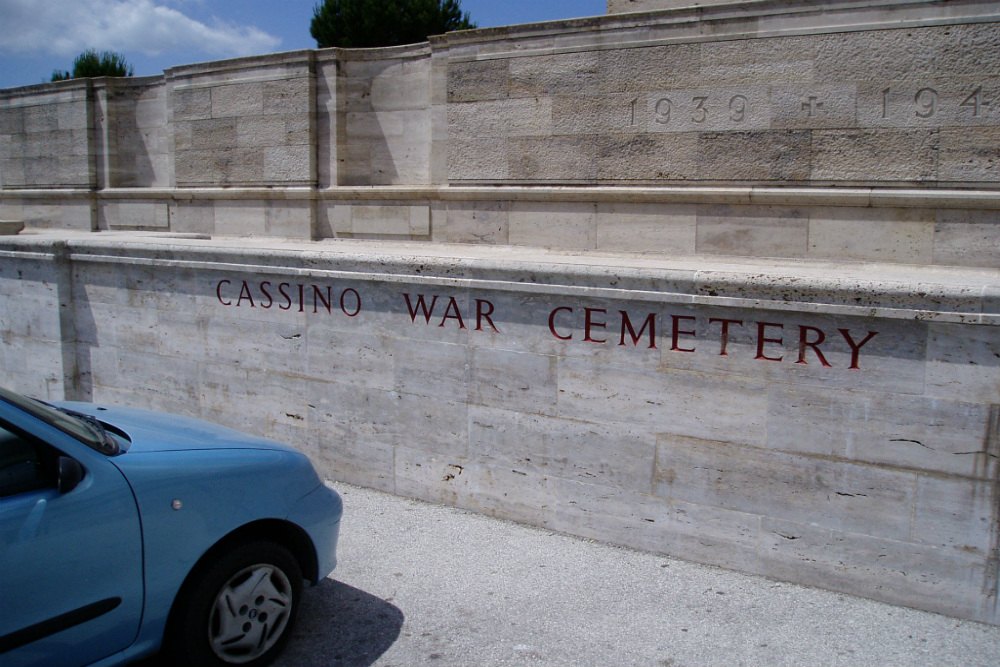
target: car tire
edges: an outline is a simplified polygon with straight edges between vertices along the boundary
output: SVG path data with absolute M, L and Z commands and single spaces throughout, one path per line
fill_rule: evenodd
M 286 548 L 272 541 L 253 541 L 243 543 L 227 551 L 191 578 L 178 600 L 164 644 L 164 652 L 178 665 L 213 667 L 240 665 L 244 667 L 264 667 L 276 657 L 290 636 L 300 603 L 303 579 L 301 568 L 297 560 Z

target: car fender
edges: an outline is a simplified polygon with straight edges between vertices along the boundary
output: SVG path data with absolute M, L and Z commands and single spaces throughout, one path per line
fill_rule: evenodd
M 286 518 L 291 522 L 302 528 L 310 537 L 315 548 L 317 560 L 315 573 L 306 575 L 317 582 L 333 571 L 336 565 L 336 547 L 339 537 L 340 520 L 342 513 L 342 500 L 338 493 L 324 484 L 297 501 Z
M 283 520 L 294 514 L 308 521 L 310 501 L 300 505 L 300 500 L 323 487 L 307 457 L 298 452 L 281 449 L 204 449 L 129 453 L 114 459 L 132 487 L 141 518 L 144 550 L 145 609 L 138 642 L 160 641 L 175 597 L 194 565 L 220 540 L 247 524 L 268 519 Z M 297 506 L 304 508 L 293 512 Z

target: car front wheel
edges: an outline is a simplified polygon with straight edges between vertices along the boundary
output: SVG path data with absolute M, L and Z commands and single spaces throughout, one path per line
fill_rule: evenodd
M 279 544 L 269 541 L 255 541 L 242 544 L 224 554 L 195 577 L 182 596 L 164 646 L 165 652 L 172 655 L 177 664 L 214 666 L 241 665 L 248 667 L 262 667 L 274 659 L 288 639 L 298 610 L 302 586 L 301 568 L 293 555 Z

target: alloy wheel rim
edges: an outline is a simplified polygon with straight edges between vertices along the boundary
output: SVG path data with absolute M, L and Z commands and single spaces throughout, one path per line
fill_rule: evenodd
M 242 569 L 230 578 L 216 596 L 209 618 L 208 630 L 210 646 L 217 657 L 227 663 L 242 664 L 253 661 L 263 655 L 277 643 L 287 627 L 293 603 L 293 593 L 291 584 L 282 570 L 270 564 L 256 564 Z

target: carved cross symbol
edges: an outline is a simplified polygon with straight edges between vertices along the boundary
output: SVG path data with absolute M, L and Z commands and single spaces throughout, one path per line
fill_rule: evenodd
M 818 102 L 818 97 L 814 96 L 809 96 L 806 102 L 803 102 L 801 106 L 802 110 L 806 110 L 808 117 L 812 117 L 815 111 L 822 109 L 824 105 L 822 102 Z

